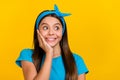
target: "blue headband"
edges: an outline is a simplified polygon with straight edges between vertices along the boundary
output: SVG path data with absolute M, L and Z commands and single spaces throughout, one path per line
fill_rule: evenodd
M 60 12 L 57 6 L 58 5 L 54 5 L 54 10 L 48 11 L 46 11 L 42 13 L 37 17 L 36 24 L 36 29 L 38 29 L 39 25 L 39 23 L 44 16 L 51 14 L 56 14 L 61 20 L 63 25 L 63 29 L 62 34 L 64 33 L 65 29 L 65 22 L 63 17 L 71 15 L 72 14 L 66 13 L 64 13 Z

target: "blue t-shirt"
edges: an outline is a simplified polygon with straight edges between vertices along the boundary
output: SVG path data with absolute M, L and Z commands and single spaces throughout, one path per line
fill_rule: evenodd
M 48 80 L 65 80 L 65 71 L 64 64 L 62 58 L 62 56 L 58 56 L 58 57 L 52 59 L 52 65 L 50 75 L 50 79 Z M 20 55 L 16 61 L 16 64 L 21 67 L 21 61 L 25 60 L 26 61 L 32 62 L 33 63 L 32 57 L 33 51 L 32 49 L 23 49 L 20 53 Z M 78 55 L 74 53 L 73 54 L 74 58 L 76 63 L 78 75 L 85 73 L 88 73 L 88 70 L 82 58 Z

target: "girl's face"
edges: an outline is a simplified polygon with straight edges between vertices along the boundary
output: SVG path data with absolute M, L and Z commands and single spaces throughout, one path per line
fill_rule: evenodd
M 54 17 L 48 16 L 44 18 L 41 22 L 39 26 L 39 30 L 46 42 L 52 47 L 57 46 L 55 45 L 59 45 L 60 40 L 61 42 L 62 36 L 62 25 L 60 21 L 56 18 Z

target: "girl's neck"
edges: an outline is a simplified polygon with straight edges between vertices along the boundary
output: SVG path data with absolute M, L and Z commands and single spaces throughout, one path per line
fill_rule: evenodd
M 53 58 L 57 57 L 61 55 L 61 49 L 59 44 L 57 44 L 53 49 Z

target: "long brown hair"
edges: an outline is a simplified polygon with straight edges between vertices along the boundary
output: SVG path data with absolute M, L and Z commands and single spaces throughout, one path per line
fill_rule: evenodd
M 66 28 L 64 33 L 62 37 L 62 40 L 60 42 L 61 54 L 63 61 L 65 69 L 66 75 L 66 80 L 77 80 L 78 78 L 77 70 L 75 61 L 71 51 L 69 47 L 67 35 L 67 28 Z M 45 54 L 44 50 L 40 47 L 39 48 L 39 44 L 37 36 L 36 25 L 34 28 L 34 39 L 33 40 L 34 46 L 32 58 L 33 58 L 34 64 L 36 68 L 37 72 L 39 72 L 41 67 L 43 57 Z M 61 23 L 63 26 L 61 19 L 59 17 L 54 14 L 51 14 L 46 16 L 51 16 L 57 18 Z M 42 20 L 44 18 L 43 16 Z M 39 24 L 41 22 L 40 20 Z M 66 27 L 66 22 L 65 25 Z

